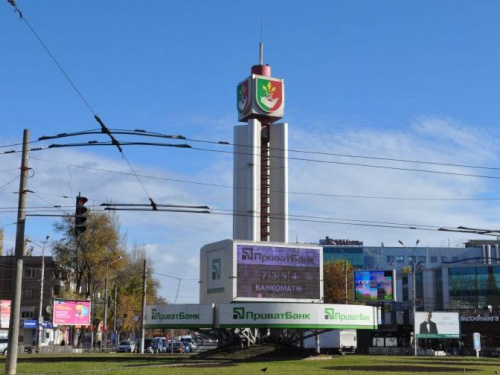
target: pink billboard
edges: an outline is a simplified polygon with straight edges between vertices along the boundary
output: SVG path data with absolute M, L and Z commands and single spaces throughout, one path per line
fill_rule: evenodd
M 0 300 L 0 328 L 9 328 L 10 317 L 11 311 L 11 300 Z
M 53 324 L 62 325 L 90 325 L 91 302 L 83 300 L 70 300 L 54 299 L 53 318 Z

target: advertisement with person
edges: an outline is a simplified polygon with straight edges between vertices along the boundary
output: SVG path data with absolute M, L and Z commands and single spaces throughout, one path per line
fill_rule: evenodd
M 53 324 L 62 325 L 90 325 L 91 302 L 83 300 L 72 300 L 54 299 L 53 318 Z
M 451 313 L 427 311 L 425 312 L 416 312 L 416 322 L 417 338 L 460 338 L 460 332 L 459 313 Z

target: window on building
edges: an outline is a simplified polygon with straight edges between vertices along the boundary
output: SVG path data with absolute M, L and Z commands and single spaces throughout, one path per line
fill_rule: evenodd
M 455 256 L 452 258 L 454 262 L 459 261 L 460 258 L 457 256 Z
M 438 261 L 438 257 L 436 256 L 431 256 L 430 260 L 432 264 L 433 263 L 437 263 Z
M 30 288 L 25 288 L 27 289 L 22 289 L 22 298 L 26 299 L 33 298 L 34 296 L 34 289 Z
M 389 255 L 385 258 L 387 259 L 387 263 L 394 263 L 395 261 L 395 257 L 391 255 Z
M 426 263 L 427 259 L 426 256 L 418 256 L 418 262 Z
M 399 255 L 397 256 L 396 257 L 396 262 L 399 263 L 404 263 L 404 257 L 403 255 Z
M 441 262 L 447 262 L 447 256 L 441 256 Z
M 34 311 L 22 311 L 21 314 L 21 318 L 26 318 L 31 319 L 29 318 L 34 318 Z
M 29 279 L 35 279 L 36 277 L 36 269 L 34 268 L 26 268 L 23 270 L 24 274 L 24 278 Z

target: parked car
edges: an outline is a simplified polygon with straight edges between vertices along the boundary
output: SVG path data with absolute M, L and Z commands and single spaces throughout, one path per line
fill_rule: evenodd
M 193 352 L 194 349 L 192 344 L 187 342 L 182 342 L 184 346 L 184 351 L 185 353 L 189 353 Z
M 135 352 L 136 346 L 137 345 L 133 342 L 128 340 L 124 341 L 121 341 L 116 350 L 118 352 L 126 352 L 130 353 Z
M 150 353 L 154 354 L 159 352 L 157 341 L 154 339 L 149 338 L 144 340 L 144 352 L 146 353 Z
M 8 347 L 8 338 L 0 338 L 0 354 L 7 355 Z
M 167 353 L 184 353 L 185 346 L 184 345 L 182 342 L 172 342 L 174 343 L 170 343 L 167 348 Z
M 192 350 L 196 349 L 196 344 L 194 340 L 190 337 L 182 337 L 180 341 L 186 346 L 187 345 L 189 345 Z

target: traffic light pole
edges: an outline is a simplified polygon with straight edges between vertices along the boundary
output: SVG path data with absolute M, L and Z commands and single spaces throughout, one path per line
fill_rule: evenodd
M 27 182 L 28 178 L 29 142 L 29 130 L 25 129 L 23 135 L 23 145 L 19 196 L 17 224 L 16 233 L 15 256 L 16 262 L 12 300 L 11 305 L 11 314 L 9 323 L 8 340 L 8 348 L 5 369 L 5 374 L 10 375 L 17 374 L 18 339 L 19 335 L 20 309 L 22 284 L 24 246 L 25 242 L 24 235 L 25 230 L 26 206 Z
M 147 276 L 147 264 L 146 259 L 144 259 L 143 272 L 143 283 L 142 298 L 141 319 L 141 338 L 140 353 L 144 355 L 144 348 L 145 332 L 144 325 L 145 321 L 146 299 Z

